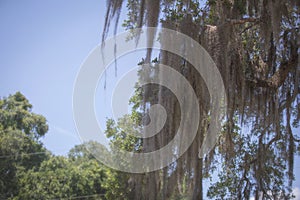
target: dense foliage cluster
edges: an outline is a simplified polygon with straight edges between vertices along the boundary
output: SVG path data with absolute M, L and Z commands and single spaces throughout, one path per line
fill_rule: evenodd
M 69 155 L 66 157 L 52 155 L 43 145 L 39 139 L 46 134 L 48 127 L 46 120 L 43 116 L 31 112 L 32 106 L 24 96 L 19 92 L 16 93 L 0 100 L 0 199 L 70 199 L 79 197 L 79 199 L 105 199 L 106 188 L 106 184 L 110 184 L 106 180 L 109 170 L 97 161 L 86 149 L 83 145 L 79 145 L 70 150 Z M 95 145 L 91 141 L 88 145 Z

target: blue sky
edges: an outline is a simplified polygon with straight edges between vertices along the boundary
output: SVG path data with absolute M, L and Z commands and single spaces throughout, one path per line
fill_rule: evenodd
M 104 20 L 106 1 L 102 0 L 91 0 L 87 1 L 79 0 L 26 0 L 22 1 L 12 0 L 0 0 L 0 96 L 2 97 L 20 91 L 27 97 L 33 106 L 33 111 L 46 117 L 48 121 L 50 129 L 43 141 L 46 147 L 55 154 L 64 155 L 76 144 L 80 143 L 75 129 L 72 112 L 72 99 L 73 85 L 81 65 L 92 49 L 100 43 Z M 298 158 L 295 163 L 295 171 L 299 171 L 300 167 Z M 300 186 L 298 175 L 300 173 L 296 173 L 296 186 Z M 111 78 L 109 82 L 114 82 L 115 78 Z
M 48 148 L 55 154 L 66 154 L 71 147 L 80 143 L 77 136 L 74 126 L 72 114 L 72 98 L 73 84 L 81 64 L 90 52 L 100 41 L 104 18 L 105 1 L 93 0 L 86 1 L 80 0 L 66 0 L 62 1 L 58 0 L 45 1 L 33 0 L 20 1 L 12 0 L 0 0 L 0 7 L 0 83 L 0 96 L 6 96 L 20 90 L 30 101 L 33 105 L 33 111 L 40 114 L 44 115 L 48 121 L 50 129 L 43 141 Z
M 43 1 L 35 0 L 18 1 L 14 0 L 0 0 L 0 24 L 1 28 L 0 37 L 0 97 L 7 96 L 18 91 L 22 92 L 29 100 L 33 106 L 33 111 L 46 117 L 49 125 L 49 131 L 42 140 L 46 147 L 55 154 L 60 155 L 66 155 L 73 146 L 81 143 L 77 133 L 73 119 L 72 104 L 72 99 L 73 87 L 78 73 L 82 64 L 89 54 L 100 42 L 103 28 L 106 5 L 106 1 L 92 0 L 87 1 L 79 0 L 47 0 Z M 118 77 L 115 76 L 114 65 L 111 65 L 107 71 L 107 89 L 103 91 L 104 78 L 100 79 L 97 90 L 96 101 L 96 114 L 101 125 L 104 129 L 106 118 L 112 116 L 110 109 L 110 99 L 114 86 L 128 69 L 126 66 L 132 67 L 136 65 L 144 54 L 143 52 L 135 53 L 121 57 L 118 63 L 122 63 L 122 67 L 118 67 Z M 124 19 L 126 15 L 125 11 L 121 16 Z M 119 31 L 124 31 L 121 27 Z

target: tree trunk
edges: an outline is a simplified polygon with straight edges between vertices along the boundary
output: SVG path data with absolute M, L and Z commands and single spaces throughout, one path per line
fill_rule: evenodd
M 196 161 L 195 174 L 195 182 L 194 187 L 192 200 L 203 200 L 203 187 L 202 176 L 203 164 L 203 160 L 201 157 L 197 163 Z

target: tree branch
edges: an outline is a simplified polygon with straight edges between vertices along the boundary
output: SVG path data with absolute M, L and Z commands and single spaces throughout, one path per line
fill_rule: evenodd
M 267 79 L 260 79 L 256 78 L 253 80 L 247 80 L 249 83 L 254 85 L 257 87 L 261 87 L 276 88 L 280 87 L 284 82 L 287 76 L 292 70 L 297 62 L 296 59 L 291 59 L 291 60 L 281 63 L 281 64 L 279 68 L 274 74 L 274 75 Z
M 254 18 L 248 17 L 250 18 L 235 19 L 227 19 L 227 23 L 228 22 L 232 25 L 237 25 L 244 24 L 248 22 L 258 22 L 259 20 L 258 18 Z
M 300 91 L 300 87 L 293 93 L 293 95 L 282 102 L 281 101 L 280 105 L 278 109 L 279 114 L 280 113 L 286 108 L 287 108 L 287 106 L 294 102 L 296 98 L 299 93 L 297 92 L 296 91 Z

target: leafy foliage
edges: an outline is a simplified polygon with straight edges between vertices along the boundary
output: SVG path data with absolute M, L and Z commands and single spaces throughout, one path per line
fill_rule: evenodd
M 96 199 L 104 199 L 105 188 L 104 183 L 107 173 L 105 168 L 86 150 L 85 145 L 98 145 L 93 142 L 76 146 L 69 151 L 69 157 L 55 156 L 45 149 L 39 139 L 47 132 L 48 126 L 44 117 L 31 112 L 32 106 L 26 98 L 18 91 L 16 94 L 0 100 L 0 195 L 0 199 L 54 199 L 69 198 L 81 196 L 85 196 Z
M 28 101 L 19 91 L 15 95 L 11 95 L 7 98 L 0 99 L 0 198 L 6 199 L 15 195 L 19 189 L 18 184 L 18 171 L 28 170 L 32 169 L 36 166 L 39 166 L 41 162 L 47 159 L 48 155 L 47 151 L 38 140 L 41 137 L 48 131 L 48 126 L 44 117 L 31 112 L 32 105 Z
M 99 196 L 94 196 L 98 199 L 102 199 L 104 194 L 105 190 L 103 186 L 103 182 L 106 177 L 104 168 L 97 161 L 93 159 L 86 162 L 82 162 L 79 164 L 75 163 L 64 157 L 55 156 L 47 160 L 42 163 L 40 167 L 36 170 L 31 170 L 24 172 L 20 173 L 20 184 L 21 188 L 18 195 L 15 199 L 56 199 L 69 198 L 81 196 L 97 195 Z

